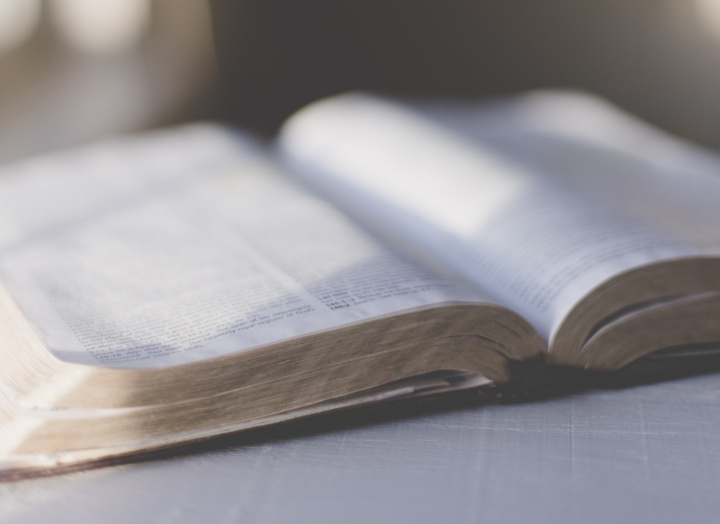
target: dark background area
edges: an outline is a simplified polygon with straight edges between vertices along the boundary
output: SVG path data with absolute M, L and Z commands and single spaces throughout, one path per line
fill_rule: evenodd
M 664 129 L 707 145 L 720 146 L 720 0 L 159 0 L 4 0 L 38 7 L 37 22 L 27 37 L 12 48 L 4 48 L 0 23 L 0 162 L 119 133 L 204 119 L 221 120 L 270 134 L 296 109 L 318 98 L 349 90 L 368 90 L 400 95 L 430 95 L 478 100 L 542 88 L 576 88 L 596 93 Z M 76 45 L 83 40 L 62 27 L 62 5 L 135 5 L 145 15 L 133 37 L 121 46 L 99 50 Z M 123 25 L 103 6 L 84 19 L 85 27 Z
M 660 126 L 704 143 L 720 145 L 720 41 L 707 20 L 707 10 L 692 0 L 367 0 L 211 0 L 219 69 L 220 103 L 216 108 L 217 116 L 273 132 L 288 114 L 316 98 L 343 91 L 359 89 L 404 94 L 439 95 L 474 99 L 548 87 L 571 87 L 594 91 Z

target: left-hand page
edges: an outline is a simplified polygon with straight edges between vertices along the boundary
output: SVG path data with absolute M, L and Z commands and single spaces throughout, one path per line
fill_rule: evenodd
M 263 147 L 256 141 L 215 126 L 199 125 L 105 142 L 4 167 L 0 176 L 0 279 L 50 350 L 59 358 L 68 362 L 115 367 L 155 367 L 186 363 L 248 349 L 366 319 L 447 302 L 488 300 L 464 284 L 406 258 L 364 232 L 334 207 L 294 184 L 269 160 Z

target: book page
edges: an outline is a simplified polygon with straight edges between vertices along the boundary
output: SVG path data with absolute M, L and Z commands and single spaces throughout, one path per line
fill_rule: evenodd
M 312 105 L 291 119 L 284 129 L 281 147 L 291 163 L 328 195 L 353 209 L 369 223 L 392 237 L 408 239 L 499 299 L 501 303 L 523 315 L 547 340 L 573 305 L 597 285 L 620 272 L 655 261 L 694 255 L 702 250 L 678 230 L 631 211 L 626 202 L 603 199 L 588 190 L 551 177 L 510 154 L 506 155 L 451 126 L 440 125 L 420 112 L 367 95 L 348 95 Z M 468 127 L 472 127 L 472 118 L 467 118 Z
M 121 367 L 150 367 L 185 363 L 248 349 L 366 319 L 445 302 L 486 299 L 451 278 L 413 262 L 367 234 L 329 204 L 290 182 L 263 155 L 259 145 L 212 128 L 196 130 L 197 150 L 185 130 L 107 146 L 100 160 L 86 159 L 82 151 L 44 160 L 45 175 L 0 179 L 6 235 L 0 245 L 0 278 L 51 350 L 60 358 L 71 362 Z M 166 166 L 166 177 L 153 171 L 153 167 Z M 150 175 L 134 172 L 136 166 L 145 166 Z M 107 176 L 94 170 L 108 168 Z
M 435 120 L 470 141 L 537 171 L 546 179 L 578 192 L 591 195 L 600 205 L 621 208 L 624 212 L 684 239 L 706 254 L 717 253 L 720 245 L 720 207 L 716 204 L 720 189 L 720 158 L 717 154 L 670 136 L 636 119 L 601 99 L 582 93 L 558 91 L 541 91 L 513 99 L 478 105 L 470 109 L 456 104 L 439 103 L 423 107 Z

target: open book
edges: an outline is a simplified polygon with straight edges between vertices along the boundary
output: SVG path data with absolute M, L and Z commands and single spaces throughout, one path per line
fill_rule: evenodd
M 612 372 L 639 360 L 674 361 L 715 355 L 720 347 L 720 161 L 712 155 L 664 135 L 587 95 L 547 92 L 485 105 L 395 102 L 356 93 L 318 102 L 289 119 L 273 150 L 246 135 L 209 124 L 112 140 L 7 166 L 0 176 L 0 475 L 20 475 L 161 449 L 223 434 L 350 407 L 463 389 L 499 392 L 522 389 L 523 367 L 535 363 Z

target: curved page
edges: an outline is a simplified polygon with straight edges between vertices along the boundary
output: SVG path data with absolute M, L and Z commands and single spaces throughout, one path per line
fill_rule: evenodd
M 0 207 L 3 215 L 0 248 L 0 277 L 55 356 L 70 362 L 116 367 L 153 367 L 185 363 L 244 350 L 354 322 L 445 302 L 488 300 L 458 281 L 406 259 L 356 226 L 338 210 L 288 180 L 266 159 L 260 145 L 219 128 L 199 126 L 106 143 L 9 167 L 0 181 Z
M 496 297 L 500 303 L 524 316 L 548 340 L 574 305 L 599 284 L 627 270 L 658 261 L 698 255 L 704 252 L 694 241 L 668 221 L 658 222 L 634 212 L 628 201 L 602 198 L 595 192 L 546 173 L 509 151 L 493 148 L 492 140 L 477 140 L 471 130 L 484 124 L 470 106 L 455 106 L 455 115 L 435 106 L 411 107 L 366 95 L 345 95 L 317 103 L 297 114 L 286 124 L 281 137 L 282 152 L 301 173 L 332 199 L 354 208 L 358 217 L 394 238 L 407 239 Z M 491 131 L 512 136 L 516 129 L 507 115 L 495 113 Z M 450 125 L 456 119 L 462 126 Z

